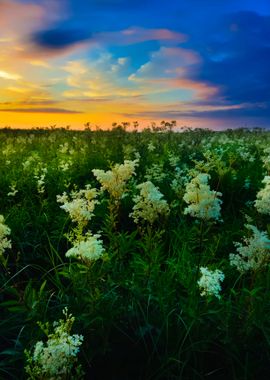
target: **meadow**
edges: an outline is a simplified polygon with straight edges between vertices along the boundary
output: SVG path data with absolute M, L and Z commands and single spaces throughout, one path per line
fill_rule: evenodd
M 142 131 L 125 132 L 125 125 L 115 125 L 111 131 L 92 130 L 76 131 L 58 128 L 34 130 L 0 130 L 0 316 L 0 379 L 21 379 L 166 380 L 227 379 L 240 380 L 269 379 L 270 359 L 270 133 L 261 129 L 248 130 L 242 129 L 217 132 L 201 129 L 172 132 L 173 123 L 161 128 L 149 128 Z

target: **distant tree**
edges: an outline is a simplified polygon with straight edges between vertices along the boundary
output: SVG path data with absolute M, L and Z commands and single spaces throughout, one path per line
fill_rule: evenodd
M 171 122 L 165 121 L 163 121 L 165 120 L 161 121 L 160 126 L 161 124 L 161 131 L 167 131 L 172 132 L 173 128 L 175 128 L 177 123 L 176 120 L 172 120 Z
M 134 131 L 138 131 L 137 130 L 139 126 L 139 125 L 138 121 L 134 121 L 133 123 L 133 127 Z

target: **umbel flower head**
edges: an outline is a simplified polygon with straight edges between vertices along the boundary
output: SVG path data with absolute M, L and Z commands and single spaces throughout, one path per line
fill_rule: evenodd
M 133 198 L 135 204 L 133 207 L 133 212 L 129 214 L 134 220 L 134 222 L 138 224 L 140 220 L 142 220 L 152 224 L 162 215 L 169 215 L 169 207 L 166 200 L 162 199 L 163 195 L 155 185 L 151 181 L 147 181 L 137 186 L 141 193 Z
M 222 202 L 218 197 L 222 196 L 222 193 L 211 190 L 208 184 L 208 180 L 210 177 L 210 175 L 205 173 L 199 173 L 196 177 L 191 180 L 186 186 L 186 192 L 183 198 L 188 205 L 184 210 L 184 214 L 189 214 L 194 217 L 205 220 L 214 220 L 218 221 L 221 217 L 220 213 L 221 207 L 220 205 Z
M 266 266 L 270 260 L 270 241 L 265 231 L 259 231 L 255 226 L 247 224 L 246 228 L 252 231 L 253 235 L 254 236 L 246 237 L 243 240 L 244 244 L 238 242 L 234 242 L 234 244 L 238 253 L 236 254 L 231 253 L 229 256 L 230 262 L 231 265 L 236 267 L 239 272 L 242 273 L 251 270 L 255 271 Z
M 208 269 L 207 267 L 200 267 L 201 276 L 197 283 L 198 283 L 201 293 L 199 293 L 203 296 L 214 296 L 220 299 L 221 284 L 220 283 L 224 280 L 225 276 L 224 276 L 223 272 L 217 269 L 213 271 Z
M 265 176 L 263 180 L 262 181 L 265 185 L 266 186 L 257 193 L 257 198 L 255 202 L 255 206 L 260 213 L 265 214 L 270 214 L 270 176 Z
M 48 334 L 49 325 L 48 323 L 44 325 L 40 324 L 43 330 L 47 333 L 48 339 L 46 343 L 42 341 L 37 342 L 32 353 L 26 350 L 27 363 L 25 369 L 29 379 L 63 380 L 71 377 L 71 372 L 77 365 L 77 369 L 74 373 L 80 374 L 77 357 L 84 337 L 76 334 L 70 335 L 75 318 L 70 313 L 69 315 L 66 307 L 63 312 L 65 318 L 53 323 L 54 329 L 52 333 Z M 72 378 L 77 379 L 82 377 L 74 375 Z
M 95 176 L 102 186 L 100 190 L 107 190 L 111 197 L 117 201 L 118 201 L 124 196 L 126 189 L 126 184 L 129 179 L 135 174 L 135 169 L 138 164 L 138 160 L 137 159 L 133 161 L 129 160 L 125 160 L 123 164 L 117 164 L 110 170 L 106 171 L 98 169 L 93 169 L 92 171 Z
M 4 216 L 2 215 L 0 215 L 0 257 L 2 256 L 6 248 L 11 248 L 11 242 L 12 241 L 8 240 L 7 236 L 10 235 L 11 230 L 10 229 L 5 223 Z

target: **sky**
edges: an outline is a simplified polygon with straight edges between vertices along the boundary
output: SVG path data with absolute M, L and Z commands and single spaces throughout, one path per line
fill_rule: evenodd
M 139 122 L 143 127 L 155 122 L 176 120 L 178 127 L 193 127 L 217 129 L 247 127 L 269 127 L 270 105 L 270 0 L 56 0 L 0 0 L 0 127 L 10 126 L 18 128 L 43 127 L 54 125 L 61 127 L 83 128 L 86 123 L 108 128 L 115 122 Z

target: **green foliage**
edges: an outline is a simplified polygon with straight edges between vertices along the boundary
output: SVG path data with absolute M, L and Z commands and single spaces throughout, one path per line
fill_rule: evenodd
M 85 378 L 102 379 L 161 379 L 220 379 L 248 380 L 269 378 L 270 348 L 270 265 L 241 274 L 230 264 L 229 253 L 236 253 L 234 242 L 240 242 L 246 235 L 245 224 L 253 224 L 261 231 L 270 232 L 270 216 L 260 214 L 254 206 L 256 195 L 263 186 L 262 180 L 268 173 L 270 132 L 240 130 L 214 133 L 208 130 L 184 130 L 180 133 L 173 133 L 174 123 L 163 122 L 141 132 L 126 132 L 126 124 L 115 124 L 112 131 L 91 131 L 89 127 L 83 132 L 63 130 L 0 131 L 0 199 L 0 212 L 10 230 L 11 249 L 6 249 L 0 264 L 0 379 L 26 379 L 24 349 L 28 350 L 28 365 L 36 342 L 44 338 L 36 325 L 39 320 L 43 325 L 59 319 L 63 308 L 67 306 L 75 317 L 74 331 L 84 336 L 79 359 L 86 373 Z M 78 233 L 76 224 L 60 206 L 56 196 L 89 187 L 101 189 L 92 169 L 108 171 L 116 164 L 139 159 L 134 175 L 125 184 L 123 197 L 115 203 L 107 191 L 99 192 L 93 215 Z M 222 221 L 202 220 L 183 213 L 187 205 L 183 199 L 187 184 L 199 173 L 208 173 L 210 189 L 222 193 L 221 215 Z M 170 212 L 157 218 L 152 224 L 146 222 L 136 224 L 130 216 L 138 190 L 137 185 L 150 180 L 159 190 L 168 204 Z M 64 256 L 78 236 L 81 240 L 90 232 L 101 236 L 105 253 L 97 260 L 88 263 Z M 225 275 L 220 298 L 201 296 L 198 284 L 201 266 L 221 270 Z M 43 378 L 29 370 L 33 379 Z

